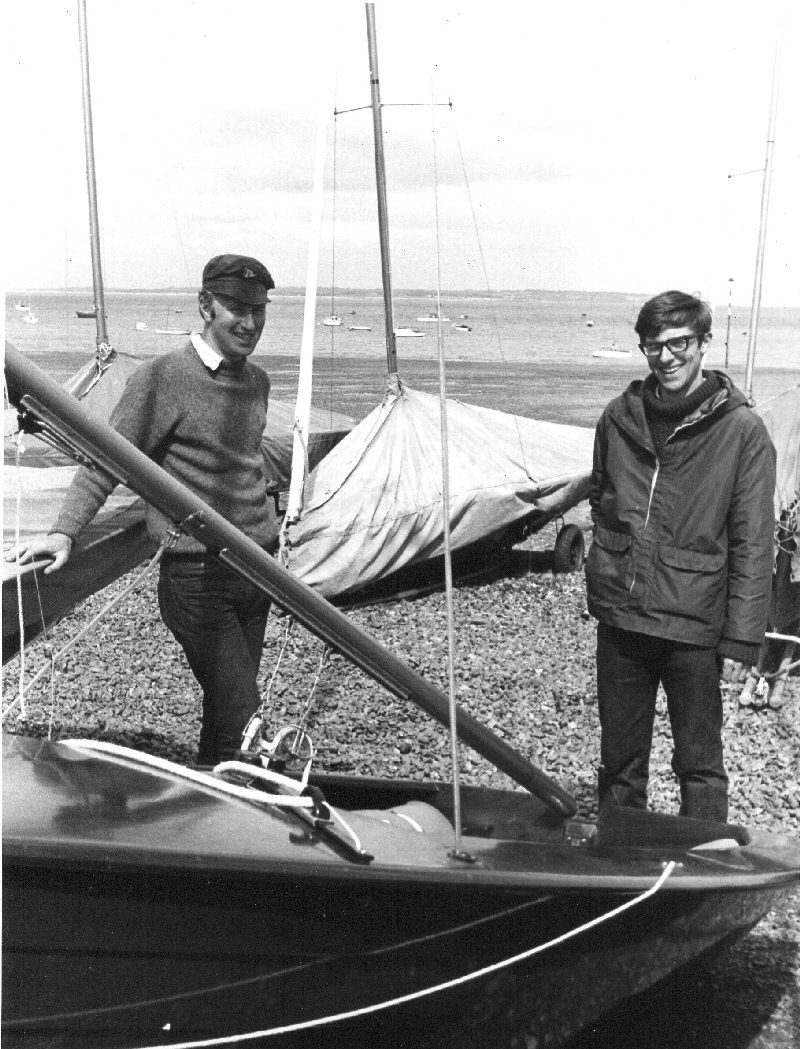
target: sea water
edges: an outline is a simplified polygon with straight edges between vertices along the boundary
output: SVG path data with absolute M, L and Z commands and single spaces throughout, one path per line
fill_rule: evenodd
M 458 397 L 507 411 L 590 425 L 609 396 L 648 370 L 632 327 L 646 294 L 542 290 L 446 293 L 441 296 L 441 325 L 419 320 L 437 312 L 436 294 L 422 290 L 395 293 L 394 328 L 417 328 L 424 337 L 396 339 L 398 371 L 408 381 L 432 390 L 437 387 L 439 348 Z M 314 341 L 315 369 L 326 383 L 340 373 L 345 380 L 330 406 L 359 418 L 384 384 L 387 366 L 382 292 L 377 289 L 318 295 Z M 46 291 L 6 294 L 6 339 L 62 382 L 94 354 L 96 338 L 95 320 L 77 318 L 77 311 L 92 309 L 92 291 Z M 184 345 L 186 335 L 158 334 L 158 330 L 201 329 L 196 290 L 106 291 L 107 326 L 110 342 L 118 351 L 149 358 Z M 756 392 L 762 400 L 800 381 L 800 308 L 762 308 L 756 350 Z M 266 365 L 284 396 L 291 396 L 302 339 L 304 295 L 301 289 L 272 291 L 264 332 L 254 359 Z M 706 358 L 707 366 L 723 368 L 742 386 L 747 352 L 749 307 L 732 307 L 727 353 L 728 318 L 726 305 L 716 308 L 712 344 Z M 593 358 L 593 352 L 613 345 L 632 352 L 622 359 Z M 25 301 L 39 322 L 26 324 L 15 303 Z M 342 319 L 339 327 L 324 326 L 321 321 L 333 312 Z M 471 331 L 456 331 L 454 325 L 465 325 Z M 348 330 L 351 325 L 372 330 Z

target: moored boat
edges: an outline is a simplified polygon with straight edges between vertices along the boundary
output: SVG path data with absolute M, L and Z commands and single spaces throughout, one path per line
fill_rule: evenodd
M 592 352 L 592 358 L 616 359 L 626 361 L 631 361 L 636 359 L 633 353 L 629 350 L 618 347 L 616 343 L 612 342 L 609 346 L 598 349 Z

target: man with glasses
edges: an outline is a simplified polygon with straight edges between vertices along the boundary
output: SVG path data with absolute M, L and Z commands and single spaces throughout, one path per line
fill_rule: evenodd
M 645 808 L 657 690 L 663 684 L 673 737 L 672 767 L 679 781 L 682 816 L 727 820 L 728 792 L 721 733 L 723 714 L 720 680 L 741 681 L 756 660 L 768 618 L 773 558 L 775 452 L 762 421 L 725 373 L 702 368 L 711 339 L 712 310 L 706 302 L 680 291 L 667 291 L 646 302 L 634 326 L 651 374 L 632 383 L 606 407 L 596 428 L 591 505 L 595 531 L 586 566 L 589 612 L 598 619 L 597 672 L 601 746 L 598 791 L 601 814 L 616 806 Z

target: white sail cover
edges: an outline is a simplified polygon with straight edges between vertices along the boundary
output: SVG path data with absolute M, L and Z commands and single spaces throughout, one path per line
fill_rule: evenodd
M 756 409 L 765 423 L 777 452 L 777 470 L 775 496 L 775 520 L 782 520 L 789 531 L 793 532 L 795 542 L 791 563 L 791 578 L 793 583 L 800 583 L 800 386 L 795 386 L 772 398 Z
M 443 523 L 440 404 L 439 397 L 414 391 L 392 377 L 384 401 L 325 457 L 307 479 L 302 519 L 289 530 L 289 568 L 324 596 L 343 595 L 406 566 L 443 553 Z M 591 477 L 594 428 L 541 422 L 448 399 L 447 406 L 451 545 L 456 550 L 530 516 L 538 527 L 587 498 Z

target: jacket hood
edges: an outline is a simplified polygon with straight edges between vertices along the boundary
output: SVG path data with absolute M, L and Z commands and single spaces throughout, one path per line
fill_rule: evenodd
M 645 443 L 652 448 L 644 405 L 644 388 L 651 376 L 631 382 L 624 392 L 610 403 L 608 407 L 609 414 L 616 423 L 641 439 L 645 438 Z M 715 413 L 725 414 L 738 408 L 749 407 L 749 401 L 724 372 L 714 369 L 703 370 L 704 379 L 713 374 L 719 378 L 719 389 L 705 400 L 699 407 L 683 420 L 683 424 L 691 424 Z

